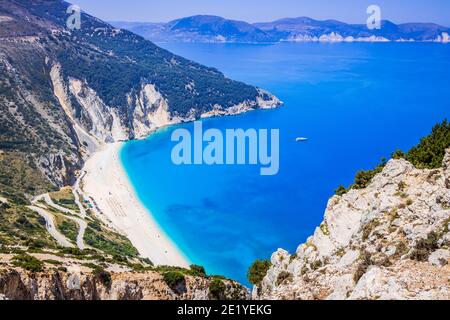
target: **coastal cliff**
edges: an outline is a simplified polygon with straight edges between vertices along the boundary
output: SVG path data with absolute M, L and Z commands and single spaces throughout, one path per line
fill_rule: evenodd
M 260 108 L 275 107 L 281 104 L 276 97 L 258 88 L 226 78 L 221 72 L 175 55 L 130 32 L 116 28 L 90 15 L 81 12 L 81 29 L 70 29 L 66 27 L 69 3 L 59 0 L 43 1 L 7 0 L 0 3 L 0 70 L 3 76 L 0 82 L 0 106 L 2 126 L 0 133 L 1 149 L 6 155 L 19 159 L 38 175 L 43 182 L 37 187 L 30 186 L 26 193 L 28 198 L 48 189 L 48 185 L 59 187 L 73 184 L 86 159 L 102 145 L 125 140 L 144 138 L 156 129 L 167 125 L 196 120 L 209 115 L 235 114 Z M 10 197 L 15 191 L 11 189 L 3 195 Z
M 447 149 L 441 169 L 417 169 L 409 162 L 403 159 L 394 159 L 388 162 L 382 171 L 374 177 L 368 187 L 358 190 L 354 189 L 343 195 L 331 198 L 327 207 L 324 221 L 311 237 L 292 255 L 281 249 L 273 254 L 270 262 L 271 266 L 261 283 L 254 288 L 253 299 L 371 299 L 450 299 L 450 231 L 450 149 Z
M 52 269 L 37 273 L 24 270 L 20 268 L 8 269 L 0 267 L 0 300 L 200 300 L 225 299 L 242 300 L 248 298 L 249 292 L 243 287 L 232 281 L 223 281 L 223 287 L 219 290 L 213 284 L 215 280 L 210 278 L 195 276 L 186 276 L 183 282 L 173 288 L 166 283 L 162 274 L 150 271 L 142 272 L 118 272 L 105 275 L 92 273 L 87 269 L 80 271 L 64 271 Z

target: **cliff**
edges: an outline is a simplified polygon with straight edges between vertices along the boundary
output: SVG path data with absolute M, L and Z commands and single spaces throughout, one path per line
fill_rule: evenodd
M 450 216 L 450 149 L 447 149 L 442 168 L 436 169 L 418 169 L 404 159 L 390 160 L 380 173 L 375 176 L 366 189 L 352 190 L 342 196 L 335 196 L 329 201 L 323 222 L 308 241 L 300 246 L 294 256 L 280 249 L 271 258 L 271 267 L 260 285 L 254 288 L 253 295 L 255 299 L 443 299 L 450 299 L 450 234 L 449 230 Z
M 67 272 L 54 269 L 36 273 L 29 272 L 20 268 L 8 269 L 0 267 L 0 300 L 194 300 L 227 299 L 240 300 L 248 297 L 248 291 L 244 288 L 231 281 L 224 281 L 224 291 L 218 297 L 216 291 L 211 285 L 213 279 L 202 277 L 187 276 L 183 283 L 174 288 L 169 287 L 160 273 L 151 271 L 141 272 L 119 272 L 109 274 L 108 278 L 92 273 L 87 270 Z
M 0 171 L 6 174 L 0 180 L 0 193 L 9 198 L 35 195 L 49 190 L 49 184 L 58 187 L 74 184 L 77 173 L 88 156 L 103 144 L 118 141 L 145 137 L 154 130 L 166 125 L 199 119 L 211 113 L 232 114 L 261 108 L 278 106 L 281 102 L 270 94 L 258 88 L 229 79 L 216 69 L 206 67 L 173 54 L 130 32 L 116 28 L 83 12 L 80 29 L 69 30 L 66 25 L 69 3 L 59 0 L 44 1 L 6 0 L 0 2 L 0 90 L 0 148 L 7 157 L 13 157 L 35 175 L 34 183 L 18 183 L 24 190 L 9 187 L 18 177 L 8 171 L 8 167 L 0 167 Z

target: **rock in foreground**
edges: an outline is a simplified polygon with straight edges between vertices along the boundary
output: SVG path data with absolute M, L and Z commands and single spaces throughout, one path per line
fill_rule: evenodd
M 442 168 L 433 170 L 417 169 L 404 159 L 390 161 L 380 174 L 376 175 L 368 187 L 360 190 L 353 190 L 342 196 L 335 196 L 329 201 L 324 221 L 311 238 L 292 255 L 281 249 L 272 255 L 271 261 L 272 266 L 259 287 L 255 287 L 253 294 L 254 299 L 446 299 L 450 299 L 450 234 L 449 230 L 450 214 L 450 150 L 447 151 Z

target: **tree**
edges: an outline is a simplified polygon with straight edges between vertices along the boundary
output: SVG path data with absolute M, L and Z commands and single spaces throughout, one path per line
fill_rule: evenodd
M 202 266 L 195 265 L 191 265 L 190 267 L 191 273 L 195 276 L 199 276 L 203 277 L 206 276 L 206 272 L 204 267 Z
M 271 266 L 271 262 L 268 260 L 256 260 L 249 269 L 247 275 L 249 281 L 254 285 L 260 285 L 260 284 L 266 275 Z
M 170 271 L 163 274 L 163 278 L 165 282 L 172 290 L 177 291 L 177 288 L 185 285 L 185 279 L 184 275 L 179 272 Z
M 222 280 L 217 278 L 215 278 L 210 282 L 209 289 L 211 296 L 215 299 L 220 300 L 224 299 L 225 292 L 226 290 L 226 286 Z

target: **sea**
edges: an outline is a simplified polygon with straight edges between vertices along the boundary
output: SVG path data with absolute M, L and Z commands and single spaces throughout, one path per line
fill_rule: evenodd
M 256 259 L 270 259 L 272 253 L 280 247 L 294 254 L 299 245 L 307 240 L 323 220 L 328 201 L 338 186 L 351 184 L 357 171 L 375 167 L 383 157 L 388 158 L 397 148 L 406 151 L 418 143 L 436 123 L 450 117 L 450 45 L 433 43 L 285 43 L 261 45 L 251 44 L 224 44 L 163 43 L 159 45 L 176 54 L 222 71 L 227 77 L 260 87 L 271 92 L 285 103 L 279 109 L 255 111 L 235 116 L 208 119 L 203 121 L 203 129 L 215 128 L 223 132 L 227 129 L 278 129 L 280 133 L 280 166 L 278 175 L 262 176 L 258 165 L 174 165 L 170 155 L 176 143 L 171 141 L 172 132 L 182 127 L 193 133 L 194 124 L 190 123 L 164 128 L 154 133 L 147 140 L 127 142 L 121 150 L 121 160 L 138 196 L 167 235 L 193 264 L 204 266 L 209 274 L 222 275 L 248 285 L 247 270 Z M 306 137 L 308 141 L 298 142 L 297 137 Z

